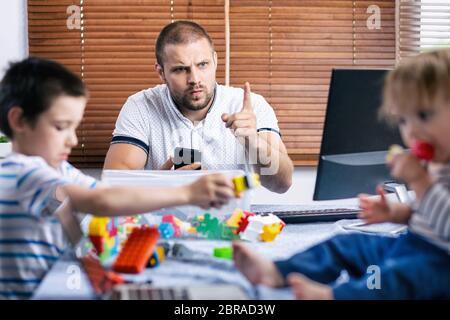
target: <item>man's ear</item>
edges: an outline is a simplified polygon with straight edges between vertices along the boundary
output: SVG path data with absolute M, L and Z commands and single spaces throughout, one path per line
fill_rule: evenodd
M 164 74 L 164 70 L 162 66 L 157 63 L 155 63 L 155 70 L 157 73 L 159 77 L 163 83 L 166 83 L 166 80 Z
M 27 124 L 27 123 L 23 118 L 23 112 L 22 108 L 15 106 L 9 110 L 9 111 L 7 115 L 8 122 L 11 129 L 14 133 L 20 133 L 24 131 Z

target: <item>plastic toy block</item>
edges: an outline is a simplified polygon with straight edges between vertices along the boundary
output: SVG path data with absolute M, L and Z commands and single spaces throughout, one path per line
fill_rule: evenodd
M 125 283 L 121 275 L 114 272 L 108 271 L 105 270 L 98 259 L 94 255 L 88 254 L 81 258 L 81 261 L 95 292 L 99 294 L 110 291 L 114 285 Z
M 159 225 L 159 231 L 162 238 L 167 239 L 174 237 L 175 231 L 172 224 L 170 223 L 164 222 Z
M 107 226 L 109 222 L 110 218 L 104 217 L 93 217 L 89 223 L 88 234 L 94 236 L 105 236 L 107 233 Z
M 271 225 L 267 225 L 263 227 L 263 231 L 260 236 L 261 240 L 265 242 L 269 242 L 273 241 L 280 232 L 280 226 L 277 224 L 273 224 Z
M 217 247 L 213 249 L 213 256 L 224 259 L 232 260 L 233 256 L 233 252 L 232 247 Z
M 180 237 L 181 233 L 181 229 L 179 223 L 182 222 L 173 215 L 164 215 L 162 219 L 162 222 L 168 223 L 172 224 L 174 231 L 174 237 Z
M 113 266 L 113 270 L 117 272 L 128 273 L 140 273 L 144 268 L 154 250 L 157 241 L 159 237 L 158 229 L 154 227 L 142 226 L 144 227 L 135 228 L 126 241 Z
M 222 228 L 220 224 L 218 219 L 215 217 L 211 217 L 210 213 L 206 213 L 204 216 L 204 220 L 197 225 L 197 232 L 201 234 L 203 234 L 209 239 L 220 239 L 220 237 L 222 233 Z
M 264 213 L 259 215 L 261 218 L 265 226 L 266 225 L 279 224 L 280 229 L 280 233 L 282 231 L 285 226 L 285 223 L 277 216 L 270 213 Z
M 96 236 L 90 235 L 89 238 L 94 247 L 95 250 L 97 255 L 101 255 L 102 254 L 104 250 L 103 243 L 103 237 L 101 236 Z
M 260 240 L 260 234 L 263 232 L 260 230 L 247 227 L 244 231 L 240 233 L 240 235 L 241 239 L 254 242 Z
M 232 180 L 235 188 L 235 194 L 238 198 L 242 192 L 249 189 L 258 187 L 261 185 L 260 178 L 258 174 L 253 173 L 251 174 L 246 174 L 248 175 L 234 177 Z
M 240 222 L 239 221 L 239 226 L 236 232 L 238 234 L 244 231 L 246 228 L 248 224 L 248 220 L 250 216 L 254 216 L 256 214 L 247 211 L 243 211 L 243 216 Z
M 226 222 L 226 225 L 233 227 L 239 227 L 239 223 L 244 216 L 244 214 L 242 210 L 240 209 L 236 209 L 231 216 Z
M 165 248 L 162 246 L 158 245 L 153 253 L 150 258 L 147 265 L 148 267 L 153 268 L 159 266 L 165 259 Z
M 417 158 L 428 161 L 432 160 L 434 157 L 434 147 L 429 143 L 422 141 L 416 141 L 413 145 L 411 149 L 412 154 L 414 154 Z
M 224 240 L 235 240 L 240 239 L 240 237 L 236 232 L 238 228 L 239 227 L 234 227 L 226 225 L 227 224 L 222 224 L 222 233 L 220 238 Z

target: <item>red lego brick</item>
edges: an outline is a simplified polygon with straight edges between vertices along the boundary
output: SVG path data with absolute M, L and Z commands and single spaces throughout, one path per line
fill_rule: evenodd
M 239 224 L 239 226 L 235 233 L 238 234 L 244 231 L 246 228 L 249 222 L 248 223 L 248 218 L 255 215 L 254 213 L 246 211 L 243 211 L 243 215 L 244 214 L 241 220 L 238 224 Z
M 126 241 L 113 266 L 113 271 L 124 273 L 140 273 L 144 268 L 155 248 L 159 235 L 158 229 L 154 227 L 143 226 L 134 229 Z
M 102 236 L 91 236 L 93 235 L 89 236 L 90 240 L 92 243 L 96 251 L 97 255 L 101 255 L 104 249 L 104 240 Z

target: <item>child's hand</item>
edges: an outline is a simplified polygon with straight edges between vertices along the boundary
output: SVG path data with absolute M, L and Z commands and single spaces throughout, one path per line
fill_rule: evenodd
M 377 186 L 377 193 L 380 195 L 380 199 L 371 199 L 366 195 L 359 195 L 359 205 L 362 210 L 359 215 L 359 218 L 363 219 L 367 224 L 371 224 L 392 221 L 393 215 L 386 199 L 383 188 L 382 186 Z
M 426 170 L 423 166 L 418 158 L 411 154 L 407 153 L 395 154 L 392 159 L 389 163 L 391 170 L 391 175 L 396 178 L 401 180 L 408 185 L 416 181 L 423 179 L 429 175 Z
M 234 187 L 231 179 L 222 174 L 210 174 L 202 177 L 190 185 L 188 187 L 189 203 L 200 207 L 203 209 L 207 209 L 211 207 L 219 208 L 228 202 L 234 195 Z

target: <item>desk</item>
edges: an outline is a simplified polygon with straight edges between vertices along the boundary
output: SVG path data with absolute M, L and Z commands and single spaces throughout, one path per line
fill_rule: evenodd
M 231 261 L 222 261 L 218 264 L 210 265 L 202 263 L 189 262 L 183 262 L 168 258 L 165 262 L 155 269 L 147 269 L 139 276 L 141 280 L 151 279 L 156 286 L 174 286 L 210 283 L 230 283 L 238 285 L 252 298 L 269 299 L 289 299 L 291 295 L 288 289 L 275 290 L 263 287 L 253 288 L 248 282 L 234 267 Z M 272 242 L 266 243 L 262 242 L 246 243 L 257 252 L 271 259 L 284 259 L 299 251 L 328 238 L 337 233 L 348 232 L 341 226 L 355 222 L 355 220 L 343 220 L 332 223 L 320 223 L 287 225 L 281 234 Z M 71 289 L 69 284 L 73 273 L 81 270 L 75 259 L 65 255 L 55 263 L 38 288 L 33 299 L 94 299 L 95 295 L 89 285 L 86 275 L 81 272 L 79 286 Z M 230 242 L 224 241 L 198 240 L 175 240 L 198 252 L 202 252 L 212 255 L 213 247 L 230 246 Z

